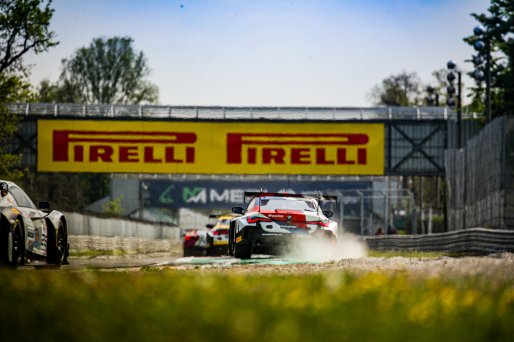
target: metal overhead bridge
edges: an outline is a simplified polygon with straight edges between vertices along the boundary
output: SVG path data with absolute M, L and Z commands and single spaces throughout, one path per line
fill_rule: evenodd
M 435 107 L 364 107 L 360 108 L 344 107 L 240 107 L 218 106 L 168 106 L 146 105 L 92 104 L 11 103 L 7 105 L 9 112 L 23 117 L 21 126 L 10 151 L 23 154 L 23 165 L 36 171 L 37 145 L 37 119 L 102 119 L 172 121 L 241 121 L 282 122 L 286 124 L 290 122 L 366 122 L 383 123 L 385 128 L 385 148 L 384 175 L 445 176 L 444 150 L 457 147 L 457 113 L 449 108 Z M 480 129 L 474 116 L 464 114 L 462 118 L 462 137 L 463 143 Z
M 247 107 L 225 106 L 169 106 L 147 105 L 97 104 L 14 103 L 6 105 L 11 113 L 28 116 L 40 116 L 96 118 L 130 118 L 153 119 L 171 119 L 240 120 L 302 120 L 309 121 L 318 120 L 322 121 L 333 120 L 341 121 L 360 120 L 456 120 L 457 116 L 456 112 L 451 109 L 444 107 Z M 471 114 L 464 117 L 472 118 Z

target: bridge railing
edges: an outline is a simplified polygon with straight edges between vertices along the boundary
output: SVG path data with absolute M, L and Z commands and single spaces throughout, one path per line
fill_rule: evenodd
M 12 103 L 6 105 L 12 114 L 31 116 L 46 116 L 63 117 L 76 116 L 80 117 L 127 118 L 152 118 L 189 119 L 268 120 L 336 120 L 340 121 L 349 120 L 456 120 L 457 115 L 454 110 L 444 107 L 241 107 L 219 106 L 175 106 L 141 105 L 100 104 L 31 103 Z M 465 114 L 462 118 L 474 118 L 475 114 Z

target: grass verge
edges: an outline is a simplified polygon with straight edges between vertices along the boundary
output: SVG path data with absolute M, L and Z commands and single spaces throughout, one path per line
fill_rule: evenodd
M 56 270 L 36 271 L 0 271 L 0 307 L 2 311 L 0 322 L 0 340 L 5 341 L 22 336 L 24 340 L 40 340 L 43 336 L 46 340 L 95 341 L 200 341 L 213 340 L 236 341 L 435 341 L 475 341 L 510 340 L 514 333 L 514 286 L 511 280 L 496 280 L 478 276 L 457 278 L 436 278 L 414 277 L 407 273 L 370 273 L 359 275 L 341 271 L 303 275 L 245 275 L 230 273 L 187 272 L 174 270 L 155 270 L 143 272 L 65 272 Z
M 114 249 L 116 250 L 83 250 L 77 251 L 71 250 L 70 252 L 70 256 L 73 257 L 87 257 L 91 258 L 99 256 L 114 256 L 112 255 L 118 256 L 130 254 L 127 251 L 118 249 Z

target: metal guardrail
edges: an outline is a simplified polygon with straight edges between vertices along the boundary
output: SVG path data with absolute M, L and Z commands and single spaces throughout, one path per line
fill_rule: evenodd
M 514 230 L 503 230 L 480 228 L 472 228 L 452 232 L 424 235 L 385 235 L 381 236 L 365 237 L 368 245 L 371 249 L 382 250 L 398 250 L 421 251 L 440 251 L 464 253 L 484 253 L 507 252 L 514 252 Z
M 25 115 L 64 117 L 65 116 L 119 118 L 201 119 L 256 120 L 319 120 L 323 121 L 368 120 L 456 120 L 457 116 L 456 112 L 449 108 L 437 107 L 364 107 L 360 108 L 352 107 L 247 107 L 201 106 L 173 106 L 139 105 L 101 104 L 29 103 L 11 103 L 6 105 L 12 114 Z M 465 114 L 462 118 L 473 118 L 476 116 Z

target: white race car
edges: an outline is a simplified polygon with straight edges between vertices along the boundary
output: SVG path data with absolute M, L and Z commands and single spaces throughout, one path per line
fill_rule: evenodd
M 61 212 L 54 210 L 50 211 L 50 202 L 40 202 L 37 208 L 28 195 L 18 186 L 12 182 L 0 180 L 0 262 L 14 267 L 25 264 L 28 260 L 45 259 L 48 263 L 57 265 L 66 264 L 69 250 L 66 219 Z
M 232 208 L 232 212 L 244 215 L 231 220 L 229 234 L 229 254 L 233 255 L 238 258 L 246 259 L 251 257 L 252 253 L 259 252 L 272 254 L 281 249 L 295 239 L 319 236 L 335 242 L 339 236 L 337 222 L 328 219 L 334 215 L 332 211 L 323 211 L 320 206 L 320 201 L 336 201 L 337 197 L 324 195 L 314 196 L 295 194 L 251 192 L 245 192 L 245 198 L 252 198 L 246 209 L 239 207 Z

